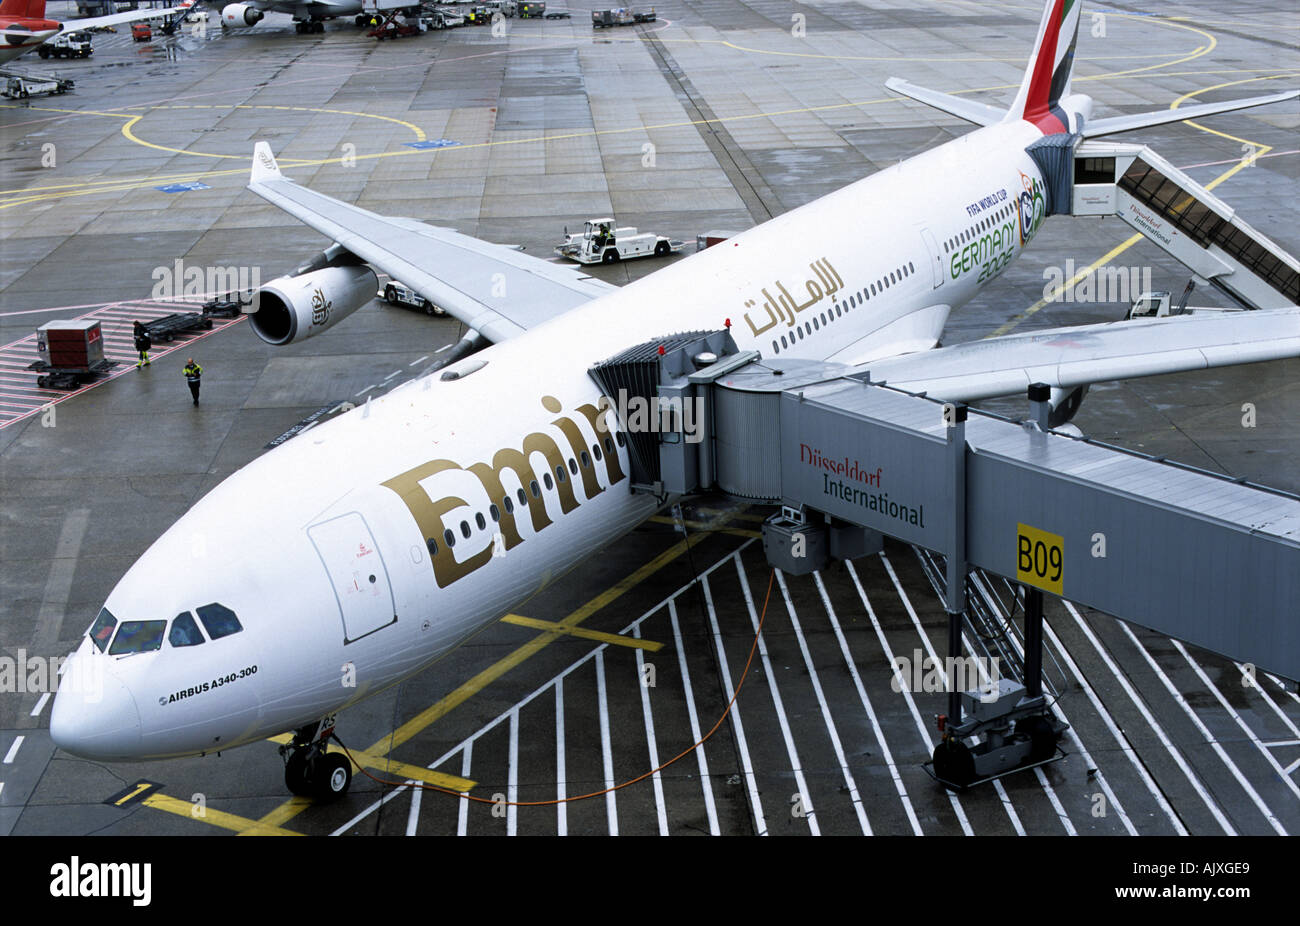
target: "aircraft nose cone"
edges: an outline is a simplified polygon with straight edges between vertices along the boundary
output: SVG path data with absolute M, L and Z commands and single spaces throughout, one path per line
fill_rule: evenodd
M 75 655 L 68 662 L 56 696 L 51 715 L 51 737 L 58 747 L 83 758 L 107 760 L 129 759 L 138 755 L 141 742 L 140 716 L 132 694 L 123 682 L 104 668 L 105 659 Z

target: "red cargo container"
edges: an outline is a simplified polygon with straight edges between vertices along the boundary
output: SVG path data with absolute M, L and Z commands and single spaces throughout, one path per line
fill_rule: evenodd
M 104 344 L 99 320 L 55 321 L 42 326 L 37 331 L 37 350 L 41 359 L 56 370 L 87 370 L 104 360 Z

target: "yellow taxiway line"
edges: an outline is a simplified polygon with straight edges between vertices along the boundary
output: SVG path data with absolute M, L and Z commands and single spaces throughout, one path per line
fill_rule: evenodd
M 209 808 L 198 809 L 196 805 L 165 794 L 156 793 L 143 799 L 142 803 L 155 809 L 246 835 L 298 836 L 303 834 L 280 828 L 276 825 Z M 301 799 L 306 805 L 311 803 L 305 799 Z
M 597 642 L 613 645 L 645 650 L 651 652 L 657 652 L 663 647 L 663 643 L 639 639 L 578 627 L 574 628 L 566 627 L 560 623 L 513 614 L 502 617 L 501 622 L 528 628 L 542 630 L 561 635 L 568 635 Z

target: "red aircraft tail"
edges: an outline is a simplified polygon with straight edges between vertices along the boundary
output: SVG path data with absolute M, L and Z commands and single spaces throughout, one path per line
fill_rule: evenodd
M 3 0 L 0 4 L 0 16 L 22 19 L 45 20 L 45 14 L 46 0 Z

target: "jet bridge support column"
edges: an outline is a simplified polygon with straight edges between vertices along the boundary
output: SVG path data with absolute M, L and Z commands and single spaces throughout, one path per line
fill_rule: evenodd
M 1043 592 L 1025 584 L 1024 621 L 1024 673 L 1025 697 L 1037 699 L 1042 693 Z M 1040 430 L 1045 432 L 1051 429 L 1050 386 L 1037 381 L 1028 387 L 1028 397 L 1030 402 L 1031 420 L 1036 422 Z
M 952 534 L 947 554 L 945 610 L 948 616 L 948 665 L 957 665 L 962 656 L 962 636 L 965 608 L 965 588 L 967 568 L 965 544 L 965 523 L 966 447 L 965 432 L 968 410 L 965 404 L 944 406 L 945 421 L 948 426 L 948 449 L 953 498 Z M 961 694 L 949 676 L 948 717 L 952 723 L 961 723 Z
M 1038 698 L 1042 693 L 1043 600 L 1043 591 L 1025 585 L 1024 678 L 1025 698 Z

